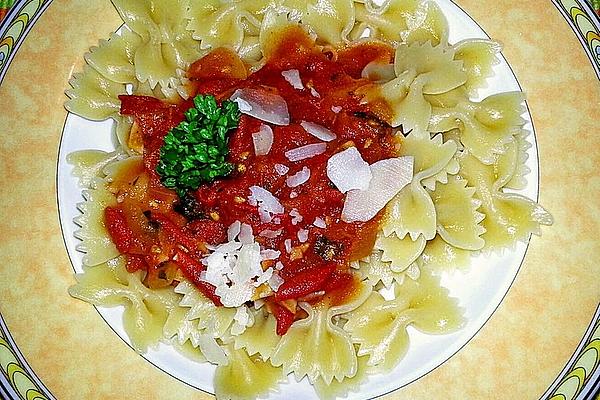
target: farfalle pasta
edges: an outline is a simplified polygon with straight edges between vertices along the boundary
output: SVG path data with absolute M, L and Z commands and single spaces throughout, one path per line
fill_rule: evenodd
M 125 306 L 122 323 L 134 348 L 141 353 L 164 342 L 195 361 L 215 364 L 214 391 L 218 399 L 268 397 L 288 376 L 309 381 L 323 400 L 359 391 L 370 374 L 387 373 L 400 363 L 410 346 L 409 325 L 426 334 L 445 334 L 461 329 L 465 322 L 459 302 L 440 283 L 440 272 L 467 268 L 472 254 L 510 248 L 552 222 L 552 217 L 537 202 L 509 191 L 526 187 L 528 142 L 522 93 L 498 93 L 477 102 L 476 96 L 499 61 L 499 45 L 491 40 L 473 39 L 449 44 L 449 24 L 435 1 L 389 0 L 379 6 L 371 1 L 333 0 L 188 1 L 112 0 L 125 26 L 85 54 L 86 67 L 71 78 L 66 109 L 93 121 L 113 119 L 115 151 L 85 150 L 68 155 L 83 192 L 76 232 L 84 266 L 69 294 L 98 306 Z

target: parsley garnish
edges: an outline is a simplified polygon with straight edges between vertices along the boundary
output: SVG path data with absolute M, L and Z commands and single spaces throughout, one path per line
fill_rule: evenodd
M 228 132 L 238 127 L 240 114 L 237 104 L 226 99 L 219 108 L 214 97 L 210 95 L 197 95 L 193 101 L 195 106 L 185 111 L 185 120 L 171 130 L 164 138 L 164 144 L 160 150 L 160 160 L 156 169 L 164 186 L 175 190 L 181 198 L 190 190 L 195 190 L 203 183 L 214 181 L 218 177 L 228 176 L 234 169 L 234 165 L 225 160 L 229 152 L 228 143 Z

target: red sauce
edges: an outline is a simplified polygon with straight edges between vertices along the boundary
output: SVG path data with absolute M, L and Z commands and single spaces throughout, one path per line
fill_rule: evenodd
M 345 197 L 326 177 L 327 160 L 334 154 L 352 145 L 356 146 L 368 163 L 396 156 L 396 151 L 391 128 L 376 118 L 368 105 L 362 104 L 355 91 L 369 82 L 360 78 L 360 72 L 368 62 L 375 60 L 391 60 L 393 52 L 389 46 L 379 43 L 365 43 L 337 51 L 337 56 L 322 53 L 300 28 L 292 28 L 281 35 L 281 39 L 265 66 L 248 76 L 237 54 L 225 49 L 217 49 L 191 66 L 188 75 L 192 82 L 192 89 L 199 94 L 213 94 L 219 100 L 228 98 L 235 89 L 243 87 L 262 87 L 275 91 L 287 101 L 291 122 L 286 126 L 272 126 L 275 140 L 267 156 L 255 156 L 252 136 L 264 122 L 246 115 L 241 116 L 239 126 L 230 137 L 230 161 L 238 167 L 231 176 L 200 187 L 193 195 L 212 219 L 203 222 L 183 220 L 171 209 L 177 198 L 162 198 L 162 213 L 195 245 L 184 246 L 193 253 L 203 251 L 203 243 L 212 243 L 224 240 L 224 229 L 237 220 L 251 225 L 257 241 L 266 248 L 279 250 L 284 267 L 280 274 L 285 281 L 280 289 L 286 296 L 275 296 L 276 301 L 295 299 L 316 291 L 326 291 L 334 303 L 343 303 L 353 294 L 356 282 L 350 271 L 350 262 L 371 254 L 381 216 L 364 223 L 345 223 L 340 219 Z M 164 136 L 183 119 L 183 112 L 192 105 L 189 100 L 180 104 L 168 104 L 150 97 L 134 96 L 121 96 L 121 113 L 134 116 L 142 137 L 144 167 L 149 178 L 148 189 L 151 193 L 141 202 L 152 210 L 156 194 L 165 192 L 155 171 Z M 285 155 L 286 151 L 309 144 L 323 142 L 310 134 L 299 124 L 303 121 L 314 122 L 330 129 L 338 137 L 328 143 L 325 153 L 301 161 L 290 162 Z M 256 206 L 250 205 L 247 200 L 251 193 L 249 188 L 256 185 L 266 189 L 279 199 L 287 213 L 277 216 L 280 224 L 261 222 Z M 310 180 L 292 189 L 286 185 L 286 178 L 305 168 L 310 169 Z M 280 73 L 291 69 L 298 69 L 305 89 L 297 90 Z M 266 229 L 284 232 L 275 238 L 268 238 L 257 235 Z M 278 175 L 275 164 L 288 165 L 289 171 L 286 176 Z M 302 244 L 297 237 L 300 230 L 308 230 L 308 240 Z M 327 228 L 312 225 L 317 217 L 326 220 Z M 123 220 L 111 221 L 119 229 L 117 234 L 123 236 Z M 303 217 L 298 223 L 289 214 L 293 208 Z M 155 233 L 156 247 L 168 242 Z M 289 286 L 296 281 L 303 281 L 303 290 Z M 286 251 L 286 240 L 292 240 L 293 251 Z M 159 232 L 167 226 L 159 223 Z M 147 256 L 147 263 L 157 263 Z M 141 265 L 137 258 L 131 265 Z M 175 250 L 164 256 L 170 258 Z M 289 315 L 279 310 L 288 319 Z

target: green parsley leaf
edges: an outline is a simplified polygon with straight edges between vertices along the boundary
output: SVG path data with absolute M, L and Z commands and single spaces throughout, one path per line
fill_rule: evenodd
M 234 169 L 234 165 L 226 161 L 229 150 L 228 144 L 230 131 L 238 127 L 240 114 L 237 104 L 229 100 L 223 101 L 219 108 L 213 95 L 198 95 L 193 100 L 195 106 L 184 112 L 185 120 L 171 130 L 164 138 L 164 144 L 160 150 L 160 160 L 156 169 L 164 186 L 175 190 L 181 198 L 189 191 L 197 189 L 201 184 L 211 182 L 218 178 L 230 175 Z

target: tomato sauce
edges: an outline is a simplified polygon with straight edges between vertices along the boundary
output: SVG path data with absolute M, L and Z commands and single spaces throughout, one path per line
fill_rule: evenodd
M 252 137 L 264 122 L 242 113 L 238 128 L 231 134 L 229 160 L 237 167 L 231 176 L 202 186 L 192 194 L 208 219 L 188 221 L 176 212 L 177 197 L 161 185 L 156 169 L 164 136 L 184 118 L 183 112 L 193 105 L 190 100 L 177 104 L 171 104 L 146 96 L 121 96 L 121 114 L 134 116 L 143 144 L 143 166 L 148 178 L 148 193 L 141 202 L 150 212 L 149 221 L 155 230 L 148 233 L 154 241 L 150 248 L 161 255 L 159 259 L 172 260 L 179 244 L 199 258 L 206 249 L 203 244 L 226 241 L 225 229 L 237 220 L 253 227 L 255 240 L 266 248 L 280 251 L 279 261 L 285 266 L 279 273 L 285 281 L 273 298 L 276 302 L 302 298 L 308 293 L 327 293 L 334 303 L 342 303 L 350 298 L 357 283 L 350 270 L 350 262 L 363 258 L 371 253 L 380 221 L 380 215 L 364 223 L 346 223 L 340 219 L 345 197 L 329 180 L 326 172 L 327 162 L 332 155 L 354 145 L 369 164 L 398 155 L 391 127 L 379 120 L 355 92 L 370 82 L 360 77 L 360 71 L 373 60 L 390 62 L 394 53 L 390 46 L 380 43 L 363 43 L 331 53 L 323 53 L 301 28 L 290 28 L 281 35 L 280 43 L 272 49 L 265 65 L 250 75 L 237 55 L 227 49 L 217 49 L 191 66 L 188 72 L 191 90 L 197 94 L 212 94 L 220 101 L 229 97 L 238 88 L 267 88 L 278 93 L 286 101 L 290 115 L 290 125 L 273 126 L 274 142 L 268 154 L 256 156 Z M 328 128 L 337 137 L 327 143 L 326 152 L 307 159 L 292 162 L 284 155 L 288 151 L 305 145 L 323 142 L 309 133 L 299 124 L 305 120 Z M 248 203 L 251 186 L 259 186 L 271 192 L 286 209 L 269 223 L 262 223 L 256 208 Z M 136 248 L 127 235 L 122 214 L 111 210 L 107 214 L 107 225 L 116 227 L 112 235 L 119 249 Z M 286 179 L 304 168 L 310 169 L 310 180 L 296 187 L 288 187 Z M 298 69 L 304 89 L 296 89 L 284 77 L 281 72 Z M 276 171 L 276 164 L 286 165 L 290 170 L 283 176 Z M 146 255 L 146 268 L 151 270 L 158 260 Z M 259 235 L 266 230 L 282 232 L 273 238 Z M 289 314 L 275 307 L 273 313 L 282 315 L 282 320 L 289 321 Z M 136 257 L 130 264 L 135 268 L 143 268 L 144 263 Z M 325 221 L 327 227 L 314 226 L 317 219 Z M 301 242 L 298 234 L 307 232 L 307 239 Z M 276 262 L 264 261 L 263 269 Z M 302 218 L 289 215 L 292 209 Z M 203 291 L 209 298 L 215 294 Z

